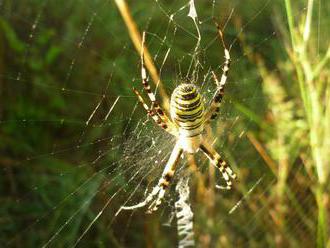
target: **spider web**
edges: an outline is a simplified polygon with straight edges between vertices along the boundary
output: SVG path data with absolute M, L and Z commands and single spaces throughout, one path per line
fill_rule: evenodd
M 111 1 L 31 1 L 25 3 L 1 1 L 2 40 L 6 42 L 6 49 L 1 49 L 0 83 L 2 90 L 0 133 L 3 141 L 2 176 L 4 197 L 1 243 L 6 246 L 48 247 L 103 246 L 139 246 L 151 242 L 163 246 L 176 244 L 175 223 L 171 220 L 175 213 L 174 204 L 177 196 L 174 189 L 178 178 L 189 173 L 184 159 L 158 213 L 151 216 L 145 216 L 143 210 L 127 211 L 116 214 L 121 206 L 141 201 L 157 181 L 176 141 L 148 119 L 131 92 L 131 86 L 141 88 L 139 55 L 135 51 L 115 4 Z M 250 237 L 257 241 L 262 239 L 262 225 L 260 219 L 267 207 L 261 205 L 273 184 L 275 179 L 247 137 L 248 131 L 257 129 L 256 119 L 264 113 L 265 99 L 262 92 L 262 81 L 253 63 L 247 57 L 255 52 L 265 55 L 278 39 L 272 20 L 264 18 L 279 6 L 271 1 L 215 1 L 195 2 L 195 9 L 190 2 L 174 1 L 169 3 L 155 0 L 144 3 L 131 3 L 130 8 L 141 30 L 146 31 L 146 44 L 158 68 L 162 82 L 168 94 L 181 82 L 194 82 L 203 92 L 206 102 L 210 102 L 215 88 L 211 72 L 221 73 L 223 50 L 217 36 L 213 18 L 217 19 L 225 29 L 225 41 L 231 48 L 232 64 L 225 95 L 217 123 L 213 125 L 212 140 L 216 148 L 229 162 L 242 180 L 229 192 L 215 190 L 211 180 L 204 194 L 212 200 L 192 201 L 191 206 L 195 210 L 198 244 L 214 244 L 218 238 L 223 245 L 233 237 L 224 237 L 220 235 L 227 225 L 236 229 L 244 219 L 245 226 L 240 226 L 241 245 L 250 241 Z M 214 173 L 204 156 L 197 156 L 198 172 L 208 175 Z M 251 51 L 244 50 L 239 40 L 240 34 L 250 38 L 249 33 L 259 34 L 246 41 L 250 45 Z M 192 199 L 196 199 L 196 183 L 191 183 Z M 161 234 L 160 240 L 151 235 L 154 231 Z M 222 180 L 217 173 L 215 177 L 216 183 Z M 298 229 L 299 223 L 292 223 Z

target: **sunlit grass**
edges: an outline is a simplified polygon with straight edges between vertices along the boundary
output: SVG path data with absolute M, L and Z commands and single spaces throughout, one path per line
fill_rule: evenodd
M 303 2 L 284 0 L 287 23 L 280 13 L 275 14 L 274 21 L 280 36 L 281 43 L 287 53 L 284 57 L 279 54 L 273 56 L 278 70 L 269 69 L 267 65 L 267 58 L 257 53 L 252 52 L 252 47 L 246 42 L 246 38 L 243 33 L 240 38 L 249 60 L 255 62 L 263 82 L 263 91 L 267 99 L 268 112 L 263 121 L 259 116 L 256 122 L 264 132 L 255 134 L 260 137 L 260 142 L 250 134 L 249 138 L 278 180 L 272 189 L 272 196 L 268 199 L 275 205 L 269 208 L 269 212 L 273 219 L 275 224 L 270 231 L 275 233 L 274 243 L 281 246 L 288 244 L 295 246 L 302 242 L 292 226 L 293 220 L 301 222 L 304 226 L 310 230 L 309 237 L 315 237 L 315 244 L 319 247 L 326 247 L 329 243 L 329 221 L 328 217 L 329 201 L 329 185 L 330 141 L 330 72 L 329 68 L 330 50 L 329 42 L 323 42 L 329 38 L 325 27 L 328 22 L 326 13 L 327 5 L 324 10 L 320 6 L 321 2 L 309 0 L 304 11 L 300 11 L 304 7 Z M 242 111 L 256 121 L 253 113 L 246 111 Z M 309 239 L 310 244 L 313 244 L 313 239 Z M 315 201 L 309 201 L 312 196 Z M 326 24 L 320 25 L 321 20 Z M 305 202 L 301 202 L 301 196 Z M 302 165 L 304 170 L 300 170 Z M 311 217 L 309 212 L 313 213 Z
M 268 100 L 269 114 L 264 125 L 270 124 L 273 129 L 273 135 L 264 140 L 267 151 L 277 164 L 276 178 L 277 182 L 273 189 L 276 205 L 274 214 L 278 224 L 275 228 L 277 243 L 283 245 L 286 239 L 292 245 L 300 242 L 290 230 L 288 217 L 296 212 L 303 223 L 305 219 L 314 219 L 306 215 L 309 208 L 300 203 L 292 190 L 298 191 L 293 185 L 293 181 L 299 180 L 301 185 L 312 192 L 316 201 L 317 211 L 313 211 L 316 222 L 314 226 L 317 233 L 311 235 L 316 237 L 317 247 L 325 247 L 329 239 L 328 227 L 329 223 L 327 210 L 329 206 L 329 187 L 330 137 L 330 81 L 329 83 L 330 73 L 328 65 L 330 57 L 330 48 L 329 43 L 320 40 L 317 20 L 325 17 L 323 9 L 315 10 L 317 4 L 314 0 L 309 0 L 305 11 L 301 12 L 297 16 L 294 12 L 300 7 L 299 3 L 285 0 L 285 7 L 288 25 L 288 31 L 286 31 L 285 22 L 276 19 L 287 55 L 285 59 L 278 57 L 276 62 L 278 67 L 277 71 L 268 71 L 264 58 L 257 54 L 251 55 L 250 59 L 256 62 L 258 69 L 263 80 L 263 88 Z M 305 172 L 294 171 L 304 165 Z M 308 193 L 303 196 L 308 198 Z M 249 45 L 245 45 L 247 50 Z
M 330 76 L 330 72 L 327 66 L 330 58 L 330 47 L 329 43 L 322 44 L 322 47 L 318 47 L 319 37 L 313 37 L 316 33 L 313 17 L 316 1 L 309 0 L 305 16 L 299 20 L 295 20 L 292 13 L 292 4 L 290 0 L 286 0 L 285 3 L 291 40 L 291 46 L 288 50 L 292 64 L 298 80 L 301 99 L 304 111 L 304 120 L 308 129 L 307 133 L 309 140 L 307 145 L 309 152 L 304 162 L 306 169 L 311 169 L 316 174 L 314 183 L 311 186 L 316 198 L 318 209 L 318 220 L 317 243 L 318 247 L 325 247 L 329 239 L 328 232 L 328 223 L 327 208 L 329 199 L 328 186 L 330 155 L 330 84 L 329 80 Z

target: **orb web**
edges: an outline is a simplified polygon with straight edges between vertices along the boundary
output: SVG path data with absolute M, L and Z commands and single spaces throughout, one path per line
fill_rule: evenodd
M 223 26 L 226 43 L 231 49 L 232 64 L 218 120 L 209 131 L 212 142 L 221 155 L 225 157 L 241 178 L 230 192 L 217 191 L 213 186 L 222 179 L 200 154 L 194 159 L 185 157 L 179 167 L 173 182 L 158 213 L 152 216 L 146 216 L 143 209 L 129 212 L 117 212 L 124 204 L 142 201 L 158 180 L 175 142 L 173 137 L 157 127 L 143 111 L 131 91 L 132 87 L 141 88 L 140 59 L 132 44 L 115 4 L 111 1 L 29 1 L 28 7 L 18 3 L 1 2 L 0 81 L 2 98 L 0 112 L 0 128 L 3 141 L 2 176 L 5 183 L 6 204 L 2 208 L 5 214 L 1 242 L 8 246 L 19 246 L 25 242 L 31 246 L 53 247 L 101 244 L 123 245 L 144 244 L 148 242 L 158 242 L 171 245 L 176 244 L 175 203 L 178 199 L 175 188 L 179 178 L 190 176 L 190 206 L 194 211 L 195 241 L 199 244 L 213 244 L 218 238 L 221 244 L 233 241 L 232 237 L 222 236 L 240 225 L 241 243 L 259 241 L 267 201 L 266 197 L 276 179 L 256 149 L 251 130 L 258 130 L 267 100 L 262 89 L 262 79 L 250 57 L 257 53 L 265 56 L 269 64 L 275 64 L 266 54 L 278 40 L 276 28 L 268 17 L 279 6 L 271 1 L 231 1 L 183 2 L 149 1 L 145 4 L 131 3 L 130 8 L 140 30 L 146 32 L 146 44 L 158 69 L 162 84 L 169 95 L 177 85 L 183 82 L 193 82 L 200 88 L 207 103 L 211 101 L 215 88 L 211 72 L 215 71 L 220 76 L 223 62 L 223 49 L 217 35 L 213 17 Z M 200 175 L 209 175 L 204 186 L 200 185 Z M 153 227 L 161 234 L 161 241 L 155 239 Z M 195 171 L 187 168 L 189 164 L 196 164 Z M 297 230 L 303 224 L 291 222 Z M 304 204 L 308 204 L 311 198 L 303 198 Z M 279 70 L 273 65 L 272 73 Z M 156 97 L 162 98 L 156 89 Z

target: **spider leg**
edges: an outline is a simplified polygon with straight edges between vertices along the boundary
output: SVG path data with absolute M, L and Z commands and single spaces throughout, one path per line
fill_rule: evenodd
M 145 36 L 145 32 L 143 32 L 142 40 L 141 57 L 141 74 L 142 82 L 144 89 L 146 92 L 151 102 L 151 111 L 155 111 L 160 117 L 164 122 L 173 127 L 174 125 L 170 120 L 163 109 L 161 107 L 156 99 L 155 94 L 152 92 L 151 87 L 148 80 L 146 69 L 144 65 L 145 64 L 144 59 L 144 52 Z
M 210 108 L 206 114 L 206 121 L 215 120 L 218 115 L 219 109 L 220 111 L 220 106 L 222 99 L 224 95 L 224 88 L 227 80 L 228 74 L 230 67 L 231 60 L 229 51 L 226 46 L 224 41 L 223 34 L 218 23 L 216 22 L 215 22 L 222 45 L 224 49 L 224 54 L 225 61 L 222 70 L 223 72 L 220 81 L 218 79 L 215 73 L 212 70 L 212 74 L 217 86 L 217 89 L 213 97 L 213 99 Z
M 150 109 L 148 105 L 146 103 L 141 95 L 137 90 L 133 88 L 133 91 L 136 95 L 138 99 L 138 100 L 151 118 L 156 122 L 156 124 L 173 135 L 176 136 L 176 132 L 175 129 L 172 128 L 172 125 L 160 118 L 160 116 L 154 110 Z
M 226 186 L 222 186 L 216 185 L 217 188 L 224 189 L 231 189 L 232 183 L 230 178 L 235 179 L 238 177 L 236 175 L 230 167 L 225 161 L 221 159 L 221 157 L 217 152 L 211 145 L 204 141 L 201 143 L 200 148 L 210 160 L 220 171 L 226 183 Z
M 183 150 L 180 145 L 179 142 L 177 142 L 172 152 L 168 161 L 162 174 L 162 176 L 158 183 L 149 194 L 144 201 L 132 206 L 125 206 L 121 207 L 121 209 L 126 210 L 132 210 L 134 209 L 143 207 L 149 204 L 147 211 L 147 213 L 151 213 L 157 210 L 158 208 L 161 204 L 162 200 L 174 174 L 176 167 L 183 152 Z

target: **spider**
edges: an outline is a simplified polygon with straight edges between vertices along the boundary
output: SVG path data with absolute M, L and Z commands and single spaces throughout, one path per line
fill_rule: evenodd
M 231 60 L 229 51 L 226 46 L 224 41 L 223 34 L 218 24 L 216 23 L 218 34 L 224 49 L 224 55 L 225 61 L 222 70 L 223 71 L 220 81 L 212 70 L 212 75 L 217 87 L 209 108 L 205 110 L 204 103 L 197 87 L 192 83 L 183 83 L 176 87 L 171 96 L 170 103 L 170 112 L 171 120 L 158 103 L 155 96 L 150 87 L 144 63 L 144 51 L 145 33 L 143 33 L 141 55 L 141 75 L 143 87 L 151 102 L 151 106 L 149 107 L 139 92 L 133 88 L 133 90 L 141 104 L 148 114 L 156 123 L 159 126 L 169 133 L 176 137 L 176 142 L 169 159 L 157 184 L 147 196 L 145 200 L 133 206 L 124 206 L 120 209 L 131 210 L 149 205 L 147 210 L 147 214 L 157 210 L 174 175 L 176 167 L 183 153 L 188 153 L 192 154 L 196 153 L 200 150 L 207 156 L 211 163 L 219 169 L 227 185 L 223 186 L 216 185 L 217 188 L 226 189 L 231 189 L 232 184 L 231 179 L 235 179 L 236 175 L 227 163 L 221 157 L 208 141 L 203 133 L 205 126 L 210 124 L 210 120 L 215 120 L 218 115 L 220 104 L 224 95 L 224 89 L 226 82 Z

